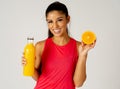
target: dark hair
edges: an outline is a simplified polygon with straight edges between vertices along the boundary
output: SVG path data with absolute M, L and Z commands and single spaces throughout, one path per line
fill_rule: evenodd
M 55 10 L 60 11 L 64 13 L 67 18 L 68 14 L 68 10 L 65 4 L 61 3 L 57 1 L 52 3 L 47 7 L 45 14 L 47 18 L 48 13 L 51 11 Z M 48 31 L 48 38 L 53 37 L 53 35 L 50 31 L 49 29 Z

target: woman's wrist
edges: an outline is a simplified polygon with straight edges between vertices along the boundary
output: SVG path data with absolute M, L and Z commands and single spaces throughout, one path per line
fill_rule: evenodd
M 80 51 L 79 56 L 83 56 L 83 57 L 88 55 L 88 52 L 81 52 Z

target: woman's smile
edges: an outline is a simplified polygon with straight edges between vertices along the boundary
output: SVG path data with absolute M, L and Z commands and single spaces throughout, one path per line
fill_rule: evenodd
M 58 34 L 62 31 L 59 29 L 55 29 L 53 30 L 55 34 Z
M 48 27 L 52 34 L 54 34 L 54 36 L 60 36 L 67 33 L 66 31 L 67 27 L 67 19 L 65 15 L 60 11 L 52 11 L 48 13 L 46 21 L 47 21 Z

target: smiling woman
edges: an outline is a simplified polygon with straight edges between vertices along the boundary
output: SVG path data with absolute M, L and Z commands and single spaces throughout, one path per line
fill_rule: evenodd
M 94 43 L 89 45 L 85 45 L 83 42 L 79 42 L 69 36 L 68 31 L 67 24 L 69 23 L 70 19 L 67 8 L 63 3 L 57 2 L 53 2 L 55 3 L 50 4 L 47 9 L 46 12 L 46 20 L 48 25 L 49 33 L 48 38 L 45 40 L 37 42 L 35 46 L 35 51 L 36 49 L 35 56 L 35 71 L 32 77 L 33 77 L 33 79 L 37 81 L 37 83 L 34 89 L 75 89 L 75 87 L 79 87 L 82 86 L 86 78 L 86 63 L 88 51 L 94 47 L 95 45 L 95 41 Z M 23 54 L 22 64 L 25 65 L 27 62 Z M 38 72 L 41 70 L 41 73 Z
M 66 17 L 62 12 L 54 11 L 56 10 L 49 12 L 47 18 L 48 27 L 51 33 L 55 36 L 60 36 L 66 34 L 67 36 L 67 29 L 66 28 L 68 27 L 66 27 L 68 23 L 70 18 L 68 17 L 70 16 Z
M 63 17 L 61 17 L 61 20 L 60 17 L 57 19 L 59 21 L 63 20 L 63 17 L 65 18 L 68 18 L 69 16 L 67 7 L 63 3 L 58 3 L 58 2 L 53 3 L 51 5 L 49 5 L 47 9 L 45 14 L 46 14 L 46 19 L 50 11 L 51 12 L 51 11 L 59 11 L 59 15 L 61 13 L 61 15 L 64 15 Z M 48 37 L 52 37 L 53 35 L 50 31 L 48 32 Z M 70 19 L 70 18 L 69 19 Z M 67 29 L 68 30 L 68 29 Z M 67 32 L 68 32 L 68 31 Z

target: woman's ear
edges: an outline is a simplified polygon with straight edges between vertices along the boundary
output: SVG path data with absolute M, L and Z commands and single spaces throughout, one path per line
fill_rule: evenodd
M 70 16 L 68 14 L 67 19 L 67 23 L 71 22 L 70 21 Z

